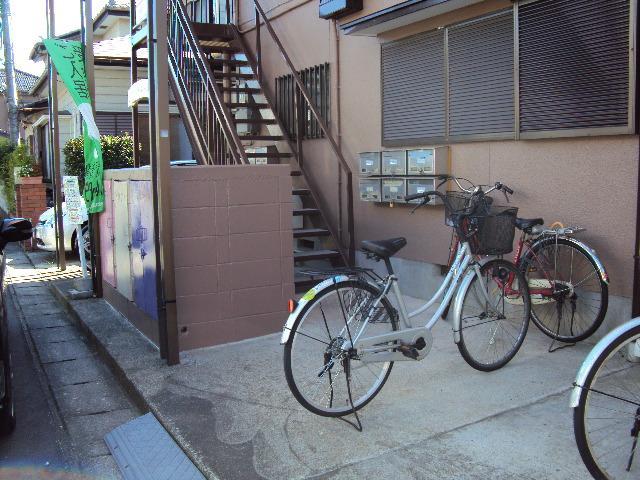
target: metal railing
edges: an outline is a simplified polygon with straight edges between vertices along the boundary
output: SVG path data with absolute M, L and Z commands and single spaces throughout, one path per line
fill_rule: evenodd
M 256 59 L 252 59 L 255 63 L 256 74 L 261 85 L 263 76 L 262 59 L 262 22 L 289 69 L 287 75 L 291 75 L 298 90 L 294 96 L 294 115 L 293 124 L 295 128 L 294 137 L 296 139 L 295 146 L 289 143 L 295 153 L 301 170 L 305 175 L 302 147 L 302 141 L 305 123 L 309 121 L 308 115 L 316 127 L 322 131 L 323 139 L 328 141 L 332 151 L 337 159 L 338 173 L 338 210 L 337 231 L 329 227 L 336 238 L 347 251 L 343 256 L 351 266 L 355 263 L 355 248 L 353 190 L 353 175 L 350 167 L 306 85 L 285 49 L 258 0 L 253 0 L 255 7 L 255 19 L 256 23 L 255 42 Z M 317 205 L 325 214 L 327 201 L 323 201 L 317 194 L 322 189 L 313 188 L 313 179 L 309 176 L 305 176 Z M 343 185 L 346 191 L 346 236 L 343 227 L 345 222 L 343 211 Z M 346 186 L 341 182 L 344 175 Z M 327 225 L 330 221 L 324 214 Z
M 172 73 L 171 78 L 176 85 L 176 94 L 181 97 L 178 103 L 181 109 L 182 116 L 187 125 L 188 132 L 193 136 L 192 141 L 196 156 L 201 163 L 217 165 L 248 164 L 249 162 L 233 122 L 233 118 L 223 101 L 223 96 L 213 76 L 209 63 L 201 49 L 198 40 L 192 31 L 188 15 L 182 0 L 168 0 L 168 25 L 169 61 Z

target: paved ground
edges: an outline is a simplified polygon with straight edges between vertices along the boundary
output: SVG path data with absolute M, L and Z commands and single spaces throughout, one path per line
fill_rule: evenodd
M 74 471 L 83 477 L 105 479 L 121 477 L 102 437 L 113 428 L 139 415 L 109 370 L 88 344 L 85 338 L 71 322 L 67 313 L 53 295 L 49 287 L 49 280 L 80 277 L 79 267 L 72 263 L 65 274 L 56 270 L 51 255 L 41 252 L 28 255 L 36 268 L 18 248 L 9 247 L 6 274 L 8 291 L 16 307 L 13 323 L 21 322 L 27 343 L 33 348 L 34 363 L 27 353 L 24 346 L 18 349 L 23 352 L 16 361 L 17 386 L 21 397 L 29 402 L 18 406 L 17 415 L 18 427 L 15 435 L 9 439 L 11 446 L 2 465 L 27 466 L 39 466 L 51 475 L 61 468 L 72 476 Z M 39 391 L 38 375 L 38 374 L 44 391 Z M 22 442 L 26 438 L 25 448 L 19 448 Z M 24 391 L 20 386 L 28 386 Z
M 591 346 L 585 343 L 548 354 L 549 340 L 532 327 L 521 351 L 509 365 L 494 373 L 483 373 L 473 370 L 463 361 L 452 339 L 449 325 L 441 322 L 434 330 L 434 348 L 422 363 L 398 362 L 380 395 L 362 411 L 363 433 L 338 420 L 314 416 L 299 406 L 286 387 L 278 334 L 248 341 L 183 353 L 179 366 L 167 367 L 159 358 L 158 351 L 104 301 L 93 299 L 67 302 L 102 351 L 119 365 L 121 380 L 149 407 L 202 471 L 211 478 L 234 479 L 266 478 L 271 479 L 298 478 L 346 479 L 359 478 L 428 479 L 588 479 L 575 445 L 572 429 L 572 412 L 568 405 L 569 389 L 578 368 Z M 408 297 L 409 308 L 419 302 Z

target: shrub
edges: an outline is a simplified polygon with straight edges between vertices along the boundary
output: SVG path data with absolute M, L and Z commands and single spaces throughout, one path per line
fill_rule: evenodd
M 18 167 L 18 175 L 22 177 L 37 176 L 41 174 L 39 165 L 36 164 L 33 158 L 30 154 L 26 144 L 22 144 L 14 147 L 8 139 L 0 138 L 0 181 L 3 185 L 6 198 L 10 210 L 15 210 L 15 195 L 14 197 L 15 186 L 14 169 Z
M 103 156 L 104 169 L 116 169 L 133 167 L 133 139 L 131 135 L 126 134 L 122 135 L 101 135 L 101 145 Z M 82 136 L 69 140 L 64 146 L 63 151 L 65 158 L 65 174 L 78 176 L 81 191 L 84 185 L 85 166 L 84 159 L 84 145 Z

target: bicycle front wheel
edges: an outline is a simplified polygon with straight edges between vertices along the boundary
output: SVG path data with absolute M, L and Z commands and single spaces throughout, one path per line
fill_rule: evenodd
M 531 296 L 531 318 L 538 328 L 546 335 L 561 342 L 572 343 L 586 339 L 598 329 L 604 319 L 608 305 L 608 286 L 592 257 L 591 253 L 567 239 L 551 237 L 536 244 L 523 260 L 520 266 L 527 280 Z
M 578 405 L 574 410 L 574 432 L 580 454 L 587 468 L 596 479 L 640 479 L 640 445 L 638 445 L 638 435 L 640 431 L 640 366 L 638 362 L 636 342 L 640 341 L 640 327 L 635 327 L 616 338 L 595 361 L 582 388 Z
M 510 262 L 495 258 L 480 267 L 481 276 L 474 276 L 464 296 L 460 321 L 460 340 L 458 344 L 459 351 L 467 363 L 475 369 L 483 371 L 493 371 L 506 365 L 515 355 L 524 341 L 528 327 L 530 311 L 530 303 L 527 285 L 521 272 Z
M 285 346 L 284 355 L 285 374 L 290 390 L 301 405 L 311 412 L 323 416 L 336 417 L 348 414 L 363 407 L 374 398 L 381 389 L 390 374 L 393 362 L 367 363 L 355 352 L 348 352 L 341 348 L 345 343 L 360 336 L 367 337 L 398 330 L 395 311 L 386 298 L 382 298 L 378 305 L 374 306 L 375 301 L 380 295 L 380 290 L 369 284 L 355 279 L 332 285 L 322 290 L 302 310 L 292 328 L 290 337 Z

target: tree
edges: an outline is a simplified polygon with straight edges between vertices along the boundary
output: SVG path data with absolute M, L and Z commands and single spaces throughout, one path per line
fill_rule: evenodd
M 9 133 L 10 139 L 13 144 L 17 144 L 19 140 L 18 113 L 17 100 L 17 89 L 16 85 L 14 60 L 10 29 L 10 0 L 0 0 L 1 19 L 2 41 L 5 59 L 4 61 L 5 77 L 9 125 Z

